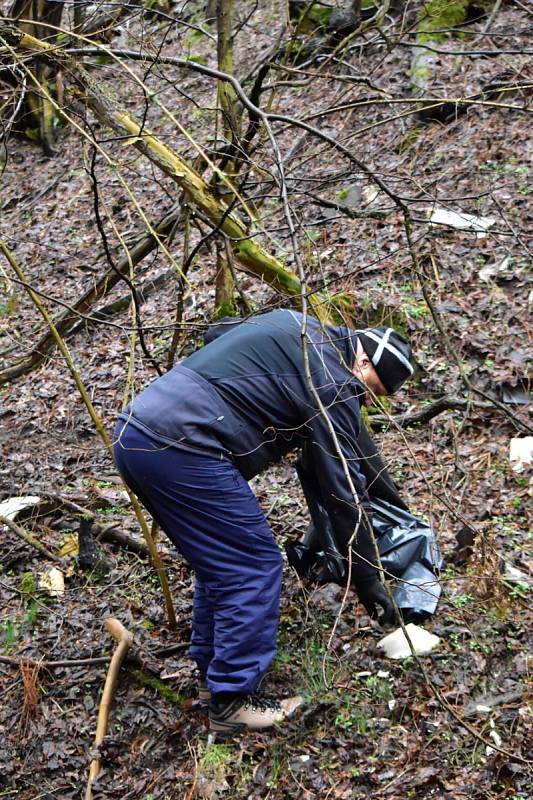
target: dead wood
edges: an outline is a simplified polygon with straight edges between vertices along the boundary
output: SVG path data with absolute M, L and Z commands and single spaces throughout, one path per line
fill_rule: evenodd
M 179 217 L 179 208 L 173 207 L 162 216 L 153 226 L 154 233 L 150 233 L 145 236 L 117 263 L 116 268 L 109 269 L 100 279 L 93 281 L 85 293 L 69 308 L 54 321 L 55 326 L 60 335 L 64 338 L 78 329 L 80 318 L 99 300 L 107 295 L 112 289 L 130 269 L 130 263 L 137 264 L 156 248 L 164 237 L 168 236 L 174 227 Z M 56 345 L 56 341 L 52 332 L 47 330 L 34 347 L 28 356 L 0 372 L 0 385 L 25 374 L 41 365 Z
M 62 559 L 47 549 L 38 539 L 12 520 L 0 515 L 0 525 L 5 525 L 17 536 L 25 542 L 30 545 L 55 563 L 61 563 Z
M 66 660 L 50 661 L 34 659 L 26 657 L 15 657 L 0 655 L 0 663 L 19 667 L 23 663 L 29 664 L 37 666 L 41 669 L 87 666 L 104 664 L 109 662 L 109 657 L 107 656 L 73 660 Z
M 63 337 L 74 335 L 83 329 L 101 323 L 105 323 L 105 321 L 128 307 L 132 299 L 131 294 L 123 296 L 92 313 L 91 317 L 80 322 Z M 135 294 L 139 305 L 141 305 L 158 289 L 162 287 L 176 275 L 176 269 L 169 269 L 143 284 L 140 288 L 135 290 Z
M 111 97 L 83 66 L 64 53 L 60 53 L 34 37 L 26 35 L 7 23 L 0 22 L 0 36 L 14 49 L 31 51 L 48 62 L 61 65 L 83 93 L 85 102 L 105 126 L 110 128 L 128 144 L 140 152 L 172 179 L 184 190 L 188 199 L 230 242 L 235 259 L 245 271 L 265 281 L 280 293 L 293 298 L 296 303 L 300 302 L 302 287 L 299 278 L 285 267 L 277 258 L 265 250 L 255 237 L 254 233 L 236 212 L 235 203 L 229 205 L 215 195 L 212 189 L 199 173 L 133 117 Z M 327 299 L 312 295 L 308 299 L 314 313 L 324 321 L 330 320 L 331 312 Z M 244 201 L 239 197 L 239 207 L 247 216 L 250 212 Z M 229 76 L 224 77 L 232 82 Z
M 119 671 L 123 661 L 133 641 L 133 635 L 125 629 L 119 621 L 113 618 L 108 618 L 104 624 L 106 629 L 118 643 L 110 663 L 106 678 L 99 708 L 97 725 L 94 743 L 94 747 L 97 751 L 107 732 L 110 708 L 118 678 Z M 101 768 L 99 753 L 91 762 L 89 769 L 89 777 L 85 796 L 85 800 L 92 800 L 92 785 L 99 773 Z
M 111 39 L 116 33 L 114 29 L 118 23 L 133 12 L 142 10 L 142 4 L 137 0 L 125 0 L 127 2 L 116 4 L 111 12 L 98 15 L 82 20 L 82 14 L 78 4 L 78 13 L 77 15 L 81 34 L 87 38 L 97 38 L 105 40 Z
M 97 514 L 89 509 L 71 500 L 52 493 L 44 493 L 43 498 L 52 504 L 57 508 L 63 507 L 70 511 L 82 519 L 92 523 L 92 533 L 95 539 L 99 541 L 117 544 L 126 549 L 146 557 L 150 553 L 144 540 L 137 539 L 124 531 L 117 530 L 114 524 L 101 525 L 96 522 Z
M 108 526 L 103 527 L 97 524 L 93 524 L 93 533 L 98 541 L 106 542 L 112 544 L 116 544 L 129 551 L 145 557 L 149 556 L 149 551 L 147 546 L 143 540 L 137 539 L 130 535 L 124 531 L 116 530 L 114 527 Z
M 377 209 L 373 210 L 369 209 L 354 208 L 347 204 L 336 200 L 331 200 L 317 196 L 308 191 L 308 196 L 312 199 L 313 203 L 322 207 L 334 209 L 347 216 L 353 219 L 370 219 L 383 220 L 390 216 L 392 210 L 388 211 L 383 209 Z
M 104 574 L 108 574 L 112 569 L 112 564 L 104 556 L 92 535 L 92 525 L 89 519 L 82 517 L 80 521 L 78 536 L 78 561 L 79 565 L 82 570 L 94 570 L 99 573 Z
M 373 430 L 381 430 L 390 426 L 407 427 L 417 424 L 422 424 L 427 422 L 439 414 L 447 410 L 464 410 L 468 408 L 479 409 L 490 409 L 495 407 L 491 402 L 485 402 L 471 401 L 464 398 L 460 398 L 449 396 L 444 396 L 414 412 L 392 416 L 384 414 L 371 414 L 369 420 Z

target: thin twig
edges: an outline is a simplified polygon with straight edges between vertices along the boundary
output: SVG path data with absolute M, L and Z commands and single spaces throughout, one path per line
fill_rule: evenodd
M 32 289 L 28 288 L 28 294 L 48 325 L 56 341 L 58 348 L 63 356 L 93 423 L 111 457 L 113 457 L 113 444 L 96 411 L 70 353 L 66 345 L 57 330 L 47 310 L 40 298 Z M 152 537 L 143 512 L 136 497 L 126 484 L 124 485 L 150 552 L 153 566 L 158 576 L 164 596 L 170 628 L 176 628 L 176 619 L 171 595 L 164 567 Z M 27 278 L 16 260 L 4 242 L 0 239 L 0 249 L 20 280 L 27 284 Z

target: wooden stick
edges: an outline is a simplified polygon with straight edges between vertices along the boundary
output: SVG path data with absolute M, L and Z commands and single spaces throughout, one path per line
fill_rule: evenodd
M 123 660 L 133 641 L 133 636 L 116 618 L 108 618 L 103 625 L 118 643 L 109 666 L 100 703 L 94 745 L 95 749 L 99 748 L 107 732 L 109 714 L 111 703 L 118 678 L 118 674 Z M 99 773 L 101 768 L 100 756 L 99 755 L 90 762 L 88 783 L 86 789 L 85 800 L 92 800 L 92 785 Z
M 10 519 L 0 515 L 0 525 L 5 525 L 16 535 L 24 541 L 29 544 L 55 563 L 61 563 L 62 559 L 50 551 L 30 533 Z

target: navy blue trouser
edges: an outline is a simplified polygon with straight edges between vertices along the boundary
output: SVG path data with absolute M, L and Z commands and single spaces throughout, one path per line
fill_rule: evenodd
M 230 461 L 161 444 L 132 425 L 119 420 L 114 435 L 114 457 L 121 475 L 195 571 L 195 588 L 190 656 L 207 676 L 208 686 L 212 692 L 252 693 L 256 690 L 275 653 L 282 574 L 282 558 L 265 518 L 247 482 Z

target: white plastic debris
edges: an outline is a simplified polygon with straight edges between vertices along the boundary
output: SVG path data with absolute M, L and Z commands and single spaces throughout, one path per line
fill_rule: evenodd
M 23 510 L 39 503 L 42 498 L 35 496 L 16 496 L 0 502 L 0 515 L 10 520 L 15 520 L 17 515 Z
M 410 657 L 412 653 L 411 649 L 402 629 L 399 628 L 386 636 L 378 642 L 377 647 L 383 650 L 386 656 L 393 659 L 400 659 Z M 440 641 L 439 637 L 412 623 L 405 626 L 416 655 L 424 655 L 434 650 Z
M 501 748 L 502 744 L 502 740 L 501 737 L 495 728 L 494 720 L 490 720 L 489 723 L 490 728 L 489 732 L 489 736 L 494 742 L 497 748 Z M 490 746 L 486 746 L 486 755 L 489 756 L 496 751 Z
M 529 436 L 527 437 L 510 439 L 510 451 L 509 458 L 513 472 L 520 473 L 524 471 L 526 467 L 531 465 L 533 461 L 533 436 Z
M 429 219 L 432 224 L 441 225 L 445 225 L 459 230 L 476 232 L 478 238 L 485 237 L 487 230 L 497 221 L 493 218 L 485 217 L 481 217 L 464 212 L 456 212 L 441 208 L 435 208 L 430 211 Z
M 515 583 L 520 583 L 529 584 L 531 581 L 530 576 L 515 567 L 507 562 L 505 562 L 504 577 L 509 581 Z
M 62 572 L 58 569 L 54 567 L 44 573 L 43 574 L 39 582 L 39 588 L 46 590 L 51 597 L 59 597 L 63 595 L 65 591 L 64 577 Z
M 505 272 L 510 262 L 510 257 L 506 256 L 498 261 L 487 264 L 479 270 L 478 275 L 481 281 L 488 283 L 499 274 Z
M 370 205 L 374 202 L 377 197 L 379 193 L 379 188 L 374 185 L 371 185 L 362 190 L 361 195 L 366 204 Z

